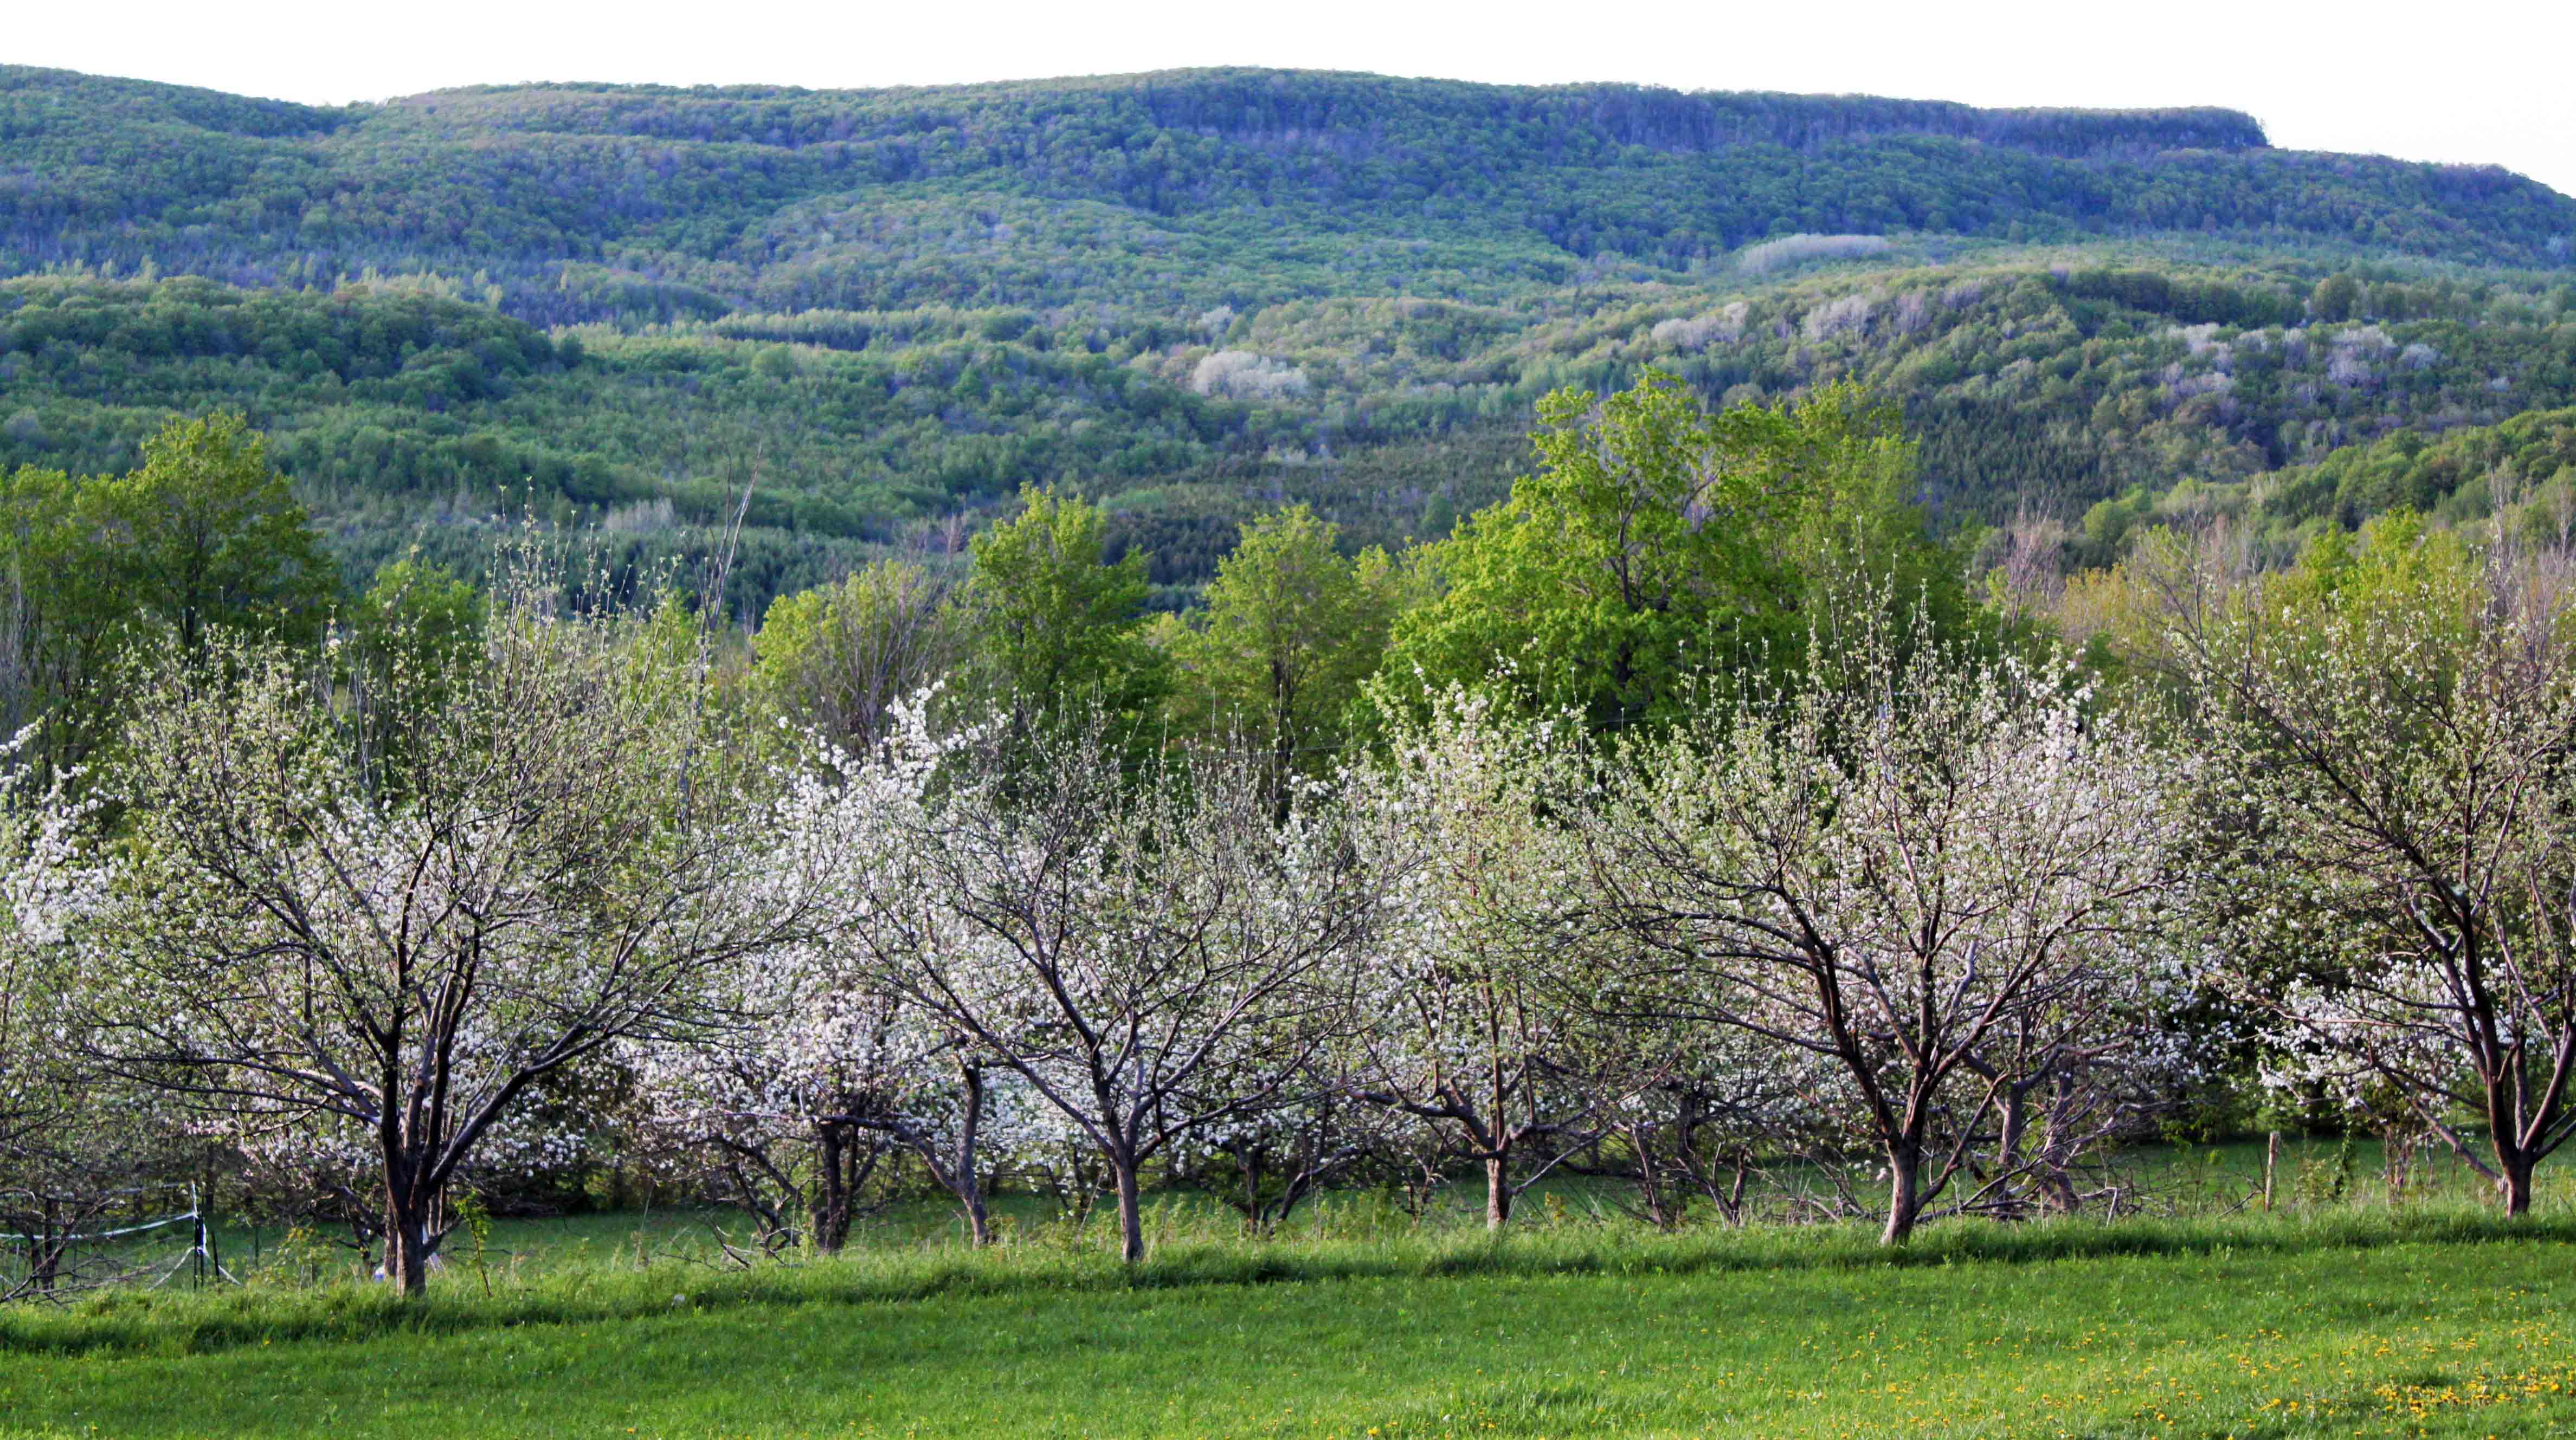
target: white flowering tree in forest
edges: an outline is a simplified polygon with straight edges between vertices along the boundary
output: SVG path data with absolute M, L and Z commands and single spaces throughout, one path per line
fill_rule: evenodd
M 2567 1089 L 2576 1065 L 2576 687 L 2576 565 L 2566 553 L 2477 552 L 2399 516 L 2379 521 L 2362 541 L 2324 543 L 2286 576 L 2233 584 L 2204 565 L 2168 572 L 2170 647 L 2182 660 L 2208 761 L 2197 794 L 2206 843 L 2218 860 L 2201 886 L 2217 957 L 2241 1000 L 2271 1020 L 2273 1081 L 2366 1109 L 2403 1111 L 2489 1179 L 2509 1214 L 2528 1211 L 2534 1170 L 2576 1132 Z
M 102 777 L 130 837 L 109 900 L 79 936 L 95 1045 L 104 1060 L 253 1138 L 356 1150 L 372 1162 L 389 1278 L 413 1295 L 423 1290 L 448 1186 L 576 1068 L 624 1041 L 686 1041 L 731 1018 L 709 1010 L 702 974 L 804 934 L 815 867 L 763 810 L 755 776 L 728 772 L 699 731 L 686 687 L 639 673 L 631 621 L 560 614 L 543 595 L 517 594 L 491 618 L 483 644 L 454 652 L 400 652 L 388 666 L 360 667 L 354 695 L 308 655 L 246 642 L 162 655 L 140 683 L 122 762 Z
M 2132 973 L 2173 963 L 2153 941 L 2168 875 L 2169 807 L 2160 762 L 2140 732 L 2091 710 L 2087 693 L 2067 668 L 1988 659 L 1913 627 L 1863 617 L 1832 645 L 1819 641 L 1804 689 L 1703 708 L 1670 735 L 1629 744 L 1604 771 L 1605 798 L 1581 813 L 1599 911 L 1637 939 L 1638 959 L 1617 981 L 1617 1005 L 1644 1016 L 1731 1025 L 1833 1066 L 1855 1128 L 1886 1167 L 1886 1241 L 1898 1244 L 1995 1142 L 2018 1086 L 2102 1062 L 2130 1043 Z
M 1542 813 L 1541 798 L 1559 785 L 1569 755 L 1552 728 L 1511 722 L 1484 695 L 1454 689 L 1439 697 L 1425 719 L 1399 726 L 1384 763 L 1353 770 L 1348 782 L 1355 832 L 1373 847 L 1371 863 L 1388 883 L 1392 912 L 1358 970 L 1355 1056 L 1346 1067 L 1358 1098 L 1430 1125 L 1484 1172 L 1488 1228 L 1501 1230 L 1517 1197 L 1569 1155 L 1596 1139 L 1618 1100 L 1619 1079 L 1601 1066 L 1616 1047 L 1595 1031 L 1588 1001 L 1598 951 L 1574 925 L 1581 855 Z
M 81 810 L 62 801 L 58 790 L 31 796 L 26 789 L 31 770 L 20 758 L 26 735 L 0 746 L 0 1158 L 26 1154 L 60 1118 L 65 1102 L 57 1061 L 62 1057 L 59 953 L 73 924 L 96 903 L 97 870 L 84 864 L 75 838 Z M 0 1168 L 0 1187 L 10 1184 L 11 1168 Z
M 72 1038 L 70 997 L 78 981 L 68 953 L 71 933 L 101 901 L 102 873 L 78 843 L 90 807 L 65 800 L 59 784 L 32 794 L 25 734 L 0 746 L 0 1228 L 19 1238 L 10 1257 L 24 1265 L 0 1274 L 0 1300 L 56 1286 L 75 1237 L 122 1200 L 137 1172 L 159 1157 L 155 1143 L 170 1135 L 156 1108 L 82 1070 Z
M 769 957 L 754 957 L 737 968 L 740 985 L 724 984 L 724 999 L 745 1017 L 736 1027 L 692 1045 L 629 1043 L 642 1135 L 662 1166 L 716 1185 L 726 1200 L 751 1216 L 762 1248 L 773 1251 L 800 1240 L 821 1254 L 841 1250 L 863 1196 L 888 1155 L 891 1145 L 836 1118 L 906 1077 L 890 1006 L 865 1004 L 860 997 L 821 997 L 788 989 L 795 971 Z
M 708 1046 L 649 1048 L 643 1087 L 650 1125 L 664 1135 L 712 1152 L 736 1193 L 773 1228 L 784 1226 L 788 1204 L 804 1210 L 817 1249 L 839 1249 L 864 1169 L 892 1150 L 906 1153 L 954 1200 L 971 1244 L 993 1238 L 987 1196 L 1001 1170 L 1021 1160 L 1046 1173 L 1069 1137 L 1046 1106 L 971 1031 L 911 997 L 906 984 L 940 956 L 970 964 L 984 939 L 950 905 L 913 848 L 937 823 L 933 785 L 953 751 L 972 748 L 979 736 L 937 738 L 926 721 L 931 690 L 889 704 L 875 742 L 853 753 L 826 736 L 780 800 L 778 823 L 818 860 L 819 923 L 810 939 L 773 948 L 706 978 L 743 1022 Z
M 877 970 L 910 1005 L 1009 1072 L 1089 1147 L 1116 1196 L 1122 1254 L 1132 1262 L 1143 1254 L 1140 1187 L 1143 1168 L 1193 1138 L 1272 1104 L 1346 1015 L 1341 958 L 1364 940 L 1380 909 L 1372 871 L 1361 865 L 1335 810 L 1302 793 L 1275 824 L 1256 760 L 1223 750 L 1160 759 L 1133 776 L 1109 727 L 1096 723 L 1016 742 L 980 729 L 947 743 L 922 803 L 907 809 L 858 800 L 890 831 L 873 864 L 842 871 L 844 942 L 868 947 Z

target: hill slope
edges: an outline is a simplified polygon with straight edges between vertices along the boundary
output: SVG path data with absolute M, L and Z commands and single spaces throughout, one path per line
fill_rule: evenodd
M 1924 442 L 1926 493 L 1948 516 L 1993 518 L 2034 499 L 2067 515 L 2131 487 L 2244 478 L 2406 426 L 2430 433 L 2576 400 L 2576 291 L 2564 289 L 2576 201 L 2501 171 L 2274 151 L 2252 119 L 2229 111 L 1992 111 L 1924 101 L 1521 87 L 1236 70 L 869 93 L 548 85 L 447 91 L 379 106 L 324 109 L 61 72 L 0 67 L 0 462 L 111 469 L 167 413 L 220 406 L 248 411 L 360 571 L 407 542 L 469 557 L 491 512 L 525 494 L 558 518 L 608 523 L 644 550 L 690 549 L 755 474 L 749 601 L 887 543 L 954 543 L 958 524 L 1032 480 L 1108 495 L 1166 583 L 1202 577 L 1241 516 L 1287 499 L 1312 499 L 1362 544 L 1431 532 L 1503 488 L 1534 398 L 1556 384 L 1621 385 L 1645 364 L 1681 370 L 1714 397 L 1768 398 L 1848 375 L 1903 399 Z
M 0 199 L 0 267 L 151 262 L 246 283 L 327 281 L 371 267 L 483 270 L 513 310 L 547 322 L 607 317 L 635 307 L 872 308 L 919 303 L 1256 304 L 1311 293 L 1500 293 L 1563 280 L 1604 258 L 1679 271 L 1769 234 L 1898 232 L 2052 240 L 2183 231 L 2279 243 L 2331 243 L 2480 263 L 2538 264 L 2565 258 L 2576 202 L 2504 171 L 2274 151 L 2250 117 L 2225 111 L 1984 110 L 1931 102 L 1754 94 L 1684 94 L 1631 86 L 1506 87 L 1357 75 L 1229 70 L 884 92 L 536 85 L 441 92 L 379 106 L 326 110 L 49 71 L 0 68 L 0 134 L 13 174 Z

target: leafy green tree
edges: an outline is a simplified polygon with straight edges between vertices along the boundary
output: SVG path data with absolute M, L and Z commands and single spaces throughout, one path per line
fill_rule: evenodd
M 86 703 L 104 681 L 129 604 L 80 482 L 62 471 L 24 467 L 0 479 L 0 685 L 5 685 L 5 711 L 0 720 L 12 734 L 30 723 L 41 727 L 32 759 L 58 768 L 86 751 L 96 705 Z
M 944 675 L 962 652 L 963 615 L 944 586 L 917 563 L 884 559 L 860 569 L 838 584 L 785 595 L 773 602 L 753 640 L 752 687 L 767 710 L 856 752 L 879 740 L 891 706 Z
M 192 655 L 218 630 L 267 635 L 293 645 L 318 639 L 337 590 L 337 577 L 301 505 L 266 459 L 263 444 L 236 415 L 173 421 L 144 445 L 142 467 L 122 476 L 81 477 L 28 467 L 0 480 L 0 674 L 11 725 L 39 724 L 38 760 L 57 769 L 81 763 L 107 735 L 117 657 L 134 638 L 165 628 Z
M 120 532 L 111 541 L 130 602 L 142 613 L 173 628 L 183 648 L 193 653 L 215 626 L 268 632 L 289 643 L 318 637 L 338 581 L 302 506 L 267 459 L 263 440 L 236 414 L 173 421 L 144 446 L 142 468 L 102 487 L 99 518 Z
M 1338 528 L 1301 503 L 1245 526 L 1234 552 L 1221 561 L 1196 624 L 1169 617 L 1157 624 L 1156 636 L 1176 668 L 1170 713 L 1181 728 L 1203 734 L 1233 731 L 1267 750 L 1274 777 L 1327 764 L 1344 743 L 1362 684 L 1381 662 L 1401 592 L 1401 573 L 1383 550 L 1371 549 L 1353 560 L 1338 553 Z
M 489 603 L 481 590 L 442 567 L 409 557 L 381 566 L 368 590 L 350 609 L 351 628 L 360 642 L 373 651 L 413 653 L 421 663 L 443 664 L 476 651 L 481 645 Z
M 446 703 L 455 677 L 469 673 L 482 652 L 489 607 L 483 591 L 442 568 L 408 556 L 380 567 L 370 588 L 349 607 L 342 636 L 337 681 L 346 688 L 352 710 L 378 764 L 398 771 L 402 748 L 411 741 L 419 707 Z
M 1162 658 L 1143 638 L 1144 610 L 1150 591 L 1144 553 L 1132 549 L 1115 564 L 1106 560 L 1106 514 L 1094 504 L 1030 485 L 1022 490 L 1022 513 L 983 532 L 971 542 L 972 568 L 965 599 L 975 650 L 962 687 L 966 696 L 1007 713 L 1018 726 L 1045 725 L 1072 711 L 1096 707 L 1111 718 L 1141 719 L 1164 691 Z
M 2364 293 L 2359 281 L 2348 272 L 2339 272 L 2320 281 L 2312 292 L 2309 308 L 2311 318 L 2324 322 L 2338 322 L 2355 318 L 2360 310 Z
M 1695 675 L 1769 664 L 1800 649 L 1811 603 L 1830 587 L 1861 581 L 1908 598 L 1927 596 L 1945 617 L 1959 612 L 1956 574 L 1908 499 L 1914 455 L 1893 411 L 1839 385 L 1784 407 L 1738 406 L 1712 412 L 1675 377 L 1650 371 L 1634 388 L 1601 401 L 1587 391 L 1559 390 L 1540 405 L 1539 472 L 1515 483 L 1509 500 L 1469 518 L 1452 539 L 1427 547 L 1423 559 L 1441 593 L 1396 622 L 1387 670 L 1397 678 L 1418 674 L 1432 687 L 1496 679 L 1525 704 L 1545 710 L 1572 706 L 1603 727 L 1669 718 Z

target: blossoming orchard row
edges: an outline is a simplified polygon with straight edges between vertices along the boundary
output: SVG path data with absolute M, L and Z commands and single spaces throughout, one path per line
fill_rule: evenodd
M 882 742 L 855 754 L 814 738 L 787 759 L 704 704 L 702 670 L 638 660 L 668 650 L 649 623 L 513 591 L 472 648 L 310 653 L 240 638 L 161 647 L 139 664 L 123 742 L 76 799 L 10 779 L 0 817 L 9 921 L 0 955 L 0 1158 L 13 1229 L 69 1236 L 122 1188 L 212 1151 L 267 1194 L 352 1218 L 381 1240 L 388 1277 L 420 1291 L 460 1187 L 580 1170 L 606 1134 L 753 1210 L 774 1236 L 837 1248 L 865 1189 L 897 1164 L 952 1196 L 976 1239 L 1005 1178 L 1113 1198 L 1124 1255 L 1141 1255 L 1140 1192 L 1165 1181 L 1219 1190 L 1263 1228 L 1337 1183 L 1428 1185 L 1479 1171 L 1495 1228 L 1534 1182 L 1569 1161 L 1625 1175 L 1647 1215 L 1747 1214 L 1747 1173 L 1778 1169 L 1809 1214 L 1878 1216 L 1891 1243 L 1938 1215 L 2016 1216 L 2102 1204 L 2094 1159 L 2200 1088 L 2245 1075 L 2428 1128 L 2527 1208 L 2533 1167 L 2564 1140 L 2576 1033 L 2568 939 L 2576 880 L 2576 690 L 2564 555 L 2483 552 L 2408 533 L 2326 572 L 2238 574 L 2221 545 L 2170 544 L 2135 572 L 2152 606 L 2117 665 L 2079 665 L 2041 645 L 1943 630 L 1864 583 L 1817 617 L 1801 664 L 1703 680 L 1670 724 L 1604 730 L 1461 686 L 1390 697 L 1384 734 L 1318 779 L 1258 745 L 1172 744 L 1092 709 L 889 707 Z

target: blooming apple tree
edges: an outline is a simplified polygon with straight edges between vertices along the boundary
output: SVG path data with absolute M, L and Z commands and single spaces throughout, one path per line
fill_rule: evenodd
M 845 869 L 841 931 L 907 1004 L 1012 1075 L 1086 1143 L 1116 1194 L 1123 1256 L 1141 1258 L 1141 1168 L 1198 1133 L 1272 1104 L 1346 1014 L 1339 959 L 1366 939 L 1382 908 L 1372 872 L 1360 863 L 1334 808 L 1302 793 L 1276 821 L 1255 763 L 1232 751 L 1195 752 L 1158 760 L 1131 777 L 1124 748 L 1102 723 L 1018 742 L 981 729 L 948 742 L 920 804 L 869 807 L 889 843 L 863 849 L 875 863 Z M 892 755 L 872 765 L 915 763 Z
M 131 836 L 108 901 L 80 938 L 98 1049 L 111 1064 L 251 1134 L 309 1135 L 324 1146 L 364 1146 L 380 1189 L 388 1276 L 413 1295 L 423 1290 L 445 1187 L 558 1077 L 623 1041 L 691 1039 L 728 1017 L 708 1010 L 701 974 L 804 933 L 813 859 L 770 825 L 747 776 L 691 762 L 701 739 L 674 687 L 637 682 L 624 621 L 569 615 L 524 598 L 494 616 L 478 651 L 391 675 L 351 705 L 307 655 L 252 642 L 221 641 L 200 655 L 163 652 L 140 684 L 123 762 L 104 778 Z
M 1594 1031 L 1584 1000 L 1597 952 L 1573 922 L 1581 855 L 1542 813 L 1541 800 L 1559 780 L 1568 755 L 1552 727 L 1515 724 L 1482 695 L 1453 688 L 1420 721 L 1398 728 L 1385 763 L 1353 770 L 1348 801 L 1395 908 L 1359 966 L 1355 995 L 1359 1042 L 1349 1073 L 1358 1098 L 1429 1125 L 1484 1170 L 1488 1228 L 1502 1229 L 1518 1196 L 1570 1154 L 1597 1138 L 1620 1084 L 1600 1063 L 1615 1048 Z
M 0 1300 L 57 1286 L 74 1237 L 116 1203 L 155 1141 L 171 1133 L 157 1107 L 136 1104 L 137 1096 L 82 1072 L 73 1038 L 75 970 L 69 963 L 69 940 L 101 900 L 102 872 L 78 843 L 92 806 L 66 801 L 60 780 L 42 794 L 28 792 L 32 768 L 22 762 L 31 731 L 0 745 L 0 1229 L 25 1238 L 12 1246 L 26 1262 L 16 1274 L 0 1273 Z
M 1912 628 L 1868 619 L 1830 649 L 1821 640 L 1804 689 L 1704 708 L 1671 735 L 1630 744 L 1604 772 L 1605 796 L 1583 827 L 1601 910 L 1640 942 L 1641 962 L 1621 979 L 1621 1004 L 1639 1013 L 1734 1026 L 1835 1066 L 1855 1124 L 1887 1167 L 1886 1240 L 1899 1244 L 1972 1159 L 2017 1085 L 2114 1055 L 2127 1042 L 2122 975 L 2151 952 L 2168 871 L 2168 808 L 2161 764 L 2142 733 L 2091 710 L 2089 695 L 2067 667 L 1987 659 Z
M 2576 1133 L 2567 1093 L 2576 1060 L 2576 798 L 2569 765 L 2576 734 L 2576 568 L 2565 555 L 2477 554 L 2405 521 L 2382 521 L 2357 551 L 2330 546 L 2290 576 L 2231 587 L 2204 573 L 2168 588 L 2174 649 L 2182 656 L 2209 759 L 2198 794 L 2213 870 L 2197 892 L 2209 909 L 2216 952 L 2240 999 L 2270 1020 L 2275 1082 L 2323 1091 L 2351 1105 L 2402 1108 L 2492 1182 L 2508 1214 L 2528 1211 L 2534 1169 Z

